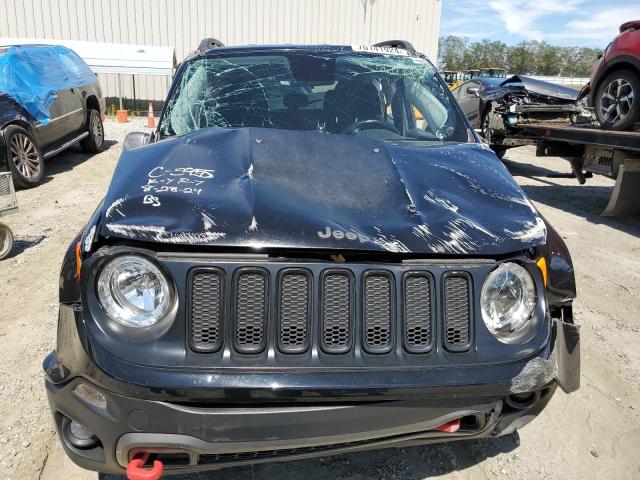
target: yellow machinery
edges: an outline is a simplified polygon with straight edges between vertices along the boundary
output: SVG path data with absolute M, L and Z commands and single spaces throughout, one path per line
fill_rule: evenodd
M 467 70 L 457 72 L 457 77 L 454 83 L 449 84 L 450 90 L 454 90 L 461 84 L 479 75 L 480 71 L 479 69 L 471 69 Z
M 451 89 L 452 85 L 456 83 L 458 79 L 458 72 L 454 71 L 446 70 L 442 72 L 444 80 L 448 84 Z
M 506 69 L 499 67 L 484 67 L 479 70 L 478 77 L 485 78 L 506 78 Z
M 470 69 L 468 70 L 463 70 L 461 73 L 461 80 L 464 82 L 476 77 L 480 75 L 480 70 L 478 69 Z
M 461 84 L 473 78 L 506 78 L 506 69 L 501 67 L 485 67 L 478 69 L 470 69 L 457 72 L 449 70 L 444 70 L 442 73 L 445 80 L 451 90 L 455 89 Z

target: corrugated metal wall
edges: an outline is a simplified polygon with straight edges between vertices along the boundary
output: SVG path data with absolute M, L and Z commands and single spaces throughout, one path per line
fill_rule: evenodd
M 215 37 L 230 45 L 261 43 L 303 43 L 368 44 L 387 39 L 408 39 L 416 48 L 435 60 L 439 33 L 441 0 L 1 0 L 5 7 L 0 18 L 0 37 L 42 38 L 173 46 L 179 62 L 188 53 L 196 48 L 202 38 Z M 163 100 L 170 82 L 168 78 L 135 76 L 136 98 Z M 115 78 L 100 77 L 105 96 L 115 96 L 117 91 Z M 133 98 L 133 79 L 129 77 L 123 80 L 125 97 Z

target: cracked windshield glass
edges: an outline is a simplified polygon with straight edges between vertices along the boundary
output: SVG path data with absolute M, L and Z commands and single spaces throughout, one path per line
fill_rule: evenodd
M 256 51 L 241 55 L 229 53 L 190 61 L 183 69 L 181 78 L 168 103 L 160 125 L 160 133 L 164 136 L 182 135 L 206 127 L 236 128 L 249 127 L 270 128 L 350 135 L 360 135 L 392 143 L 409 143 L 413 146 L 427 146 L 468 141 L 466 126 L 452 104 L 446 87 L 438 78 L 434 68 L 427 60 L 409 56 L 356 53 L 349 50 L 340 51 L 300 52 L 288 50 L 275 54 L 271 49 L 267 54 Z

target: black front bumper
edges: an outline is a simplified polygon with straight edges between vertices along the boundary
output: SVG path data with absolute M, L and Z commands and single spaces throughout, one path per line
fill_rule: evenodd
M 127 364 L 114 357 L 110 359 L 108 373 L 100 369 L 86 353 L 76 327 L 76 317 L 69 307 L 61 309 L 58 351 L 45 359 L 46 383 L 49 401 L 63 446 L 72 460 L 84 468 L 105 472 L 122 473 L 129 459 L 139 451 L 156 452 L 170 468 L 179 471 L 197 471 L 250 463 L 318 456 L 377 448 L 502 435 L 522 426 L 532 419 L 544 408 L 558 385 L 568 392 L 577 389 L 579 382 L 579 335 L 576 325 L 553 319 L 550 341 L 545 349 L 522 361 L 497 365 L 475 365 L 460 367 L 307 371 L 262 371 L 258 373 L 241 369 L 228 371 L 159 369 Z M 63 424 L 69 420 L 79 421 L 95 433 L 100 442 L 97 447 L 83 450 L 73 447 L 65 437 Z M 78 383 L 85 383 L 100 391 L 108 401 L 106 411 L 84 402 L 73 392 Z M 461 419 L 461 429 L 455 433 L 443 433 L 435 428 L 454 419 Z M 91 350 L 92 359 L 107 354 L 94 346 Z M 142 382 L 122 381 L 134 373 Z
M 139 452 L 153 453 L 148 462 L 157 457 L 164 461 L 166 470 L 187 472 L 221 468 L 243 464 L 312 457 L 370 449 L 495 436 L 510 432 L 531 420 L 545 407 L 556 388 L 552 383 L 538 393 L 526 408 L 514 408 L 499 398 L 493 397 L 403 400 L 370 402 L 284 405 L 265 405 L 225 407 L 218 405 L 188 405 L 137 399 L 101 390 L 107 400 L 108 410 L 96 409 L 75 395 L 74 388 L 81 383 L 89 384 L 85 379 L 77 378 L 63 385 L 57 385 L 47 380 L 47 392 L 58 432 L 65 450 L 75 463 L 87 469 L 122 474 L 128 462 Z M 72 446 L 63 432 L 65 419 L 73 419 L 86 425 L 100 440 L 99 446 L 89 449 L 79 449 Z M 435 428 L 456 419 L 461 419 L 460 430 L 454 433 L 441 432 Z

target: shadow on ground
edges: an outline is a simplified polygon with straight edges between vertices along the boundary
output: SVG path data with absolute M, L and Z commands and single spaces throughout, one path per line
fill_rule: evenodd
M 537 185 L 521 185 L 528 197 L 535 202 L 541 203 L 573 214 L 584 218 L 591 223 L 605 225 L 635 236 L 640 237 L 640 216 L 605 217 L 601 215 L 608 203 L 614 187 L 614 181 L 610 179 L 610 186 L 591 185 L 588 179 L 586 184 L 580 186 L 574 178 L 575 185 L 559 184 L 554 177 L 559 173 L 540 166 L 509 161 L 505 159 L 504 163 L 514 177 L 525 177 L 535 181 Z M 570 172 L 568 163 L 558 168 L 564 172 Z
M 172 476 L 171 480 L 240 480 L 244 479 L 263 480 L 300 479 L 309 480 L 344 479 L 355 480 L 391 478 L 398 480 L 418 480 L 466 469 L 496 455 L 513 451 L 519 444 L 519 435 L 515 433 L 503 437 L 487 439 L 472 440 L 403 448 L 378 450 L 303 460 L 245 466 L 197 474 Z M 124 476 L 100 475 L 100 480 L 124 480 Z
M 52 180 L 56 176 L 71 170 L 91 158 L 94 154 L 86 153 L 82 151 L 78 145 L 74 145 L 74 146 L 65 151 L 46 160 L 45 161 L 45 176 L 42 183 L 46 183 Z M 116 140 L 105 140 L 103 146 L 103 151 L 107 150 L 118 143 Z
M 14 240 L 14 246 L 10 258 L 16 257 L 25 251 L 41 243 L 46 237 L 42 235 L 38 235 L 36 236 L 26 236 L 16 237 Z

